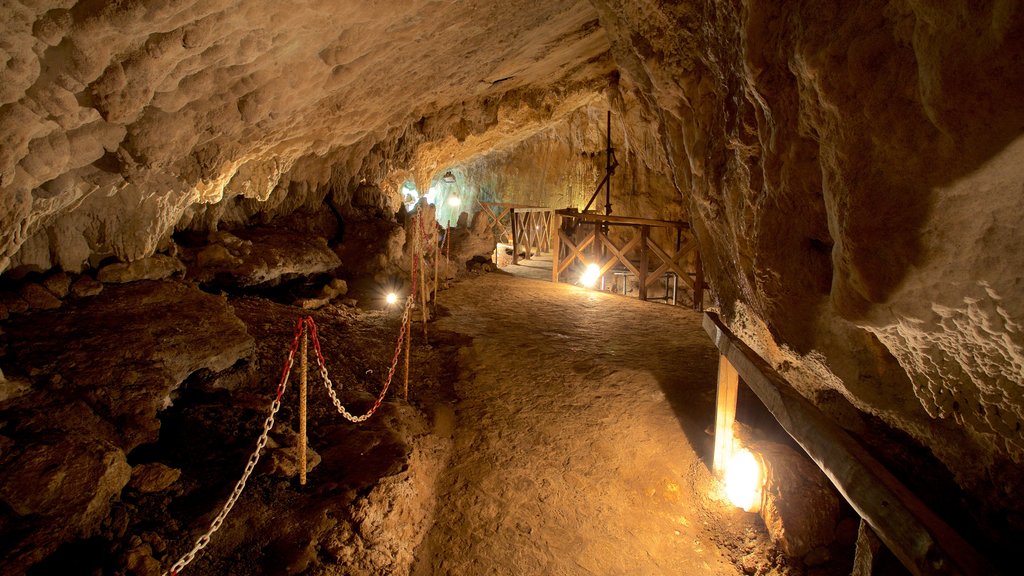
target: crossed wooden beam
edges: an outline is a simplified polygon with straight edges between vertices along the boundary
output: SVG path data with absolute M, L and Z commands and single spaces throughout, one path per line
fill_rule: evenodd
M 696 241 L 687 223 L 678 221 L 668 221 L 565 211 L 557 211 L 554 238 L 552 278 L 553 282 L 558 282 L 562 274 L 577 261 L 583 264 L 604 262 L 600 267 L 600 277 L 616 266 L 620 266 L 639 279 L 639 297 L 646 300 L 648 289 L 667 273 L 674 273 L 693 293 L 694 307 L 699 310 L 703 308 L 702 300 L 704 284 L 703 272 L 699 254 L 696 250 Z M 677 230 L 678 247 L 664 247 L 651 239 L 651 228 L 668 228 Z M 577 240 L 561 226 L 562 218 L 576 221 L 578 225 L 593 224 L 594 232 Z M 632 232 L 629 238 L 621 246 L 607 236 L 606 228 L 610 225 L 628 227 Z M 689 265 L 691 252 L 696 254 L 692 274 Z

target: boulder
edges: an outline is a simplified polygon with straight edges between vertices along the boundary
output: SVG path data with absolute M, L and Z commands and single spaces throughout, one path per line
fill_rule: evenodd
M 40 284 L 32 283 L 26 283 L 21 287 L 20 294 L 21 298 L 27 303 L 29 309 L 36 310 L 47 310 L 59 308 L 62 304 L 60 299 Z
M 160 280 L 185 273 L 185 266 L 181 261 L 174 257 L 163 255 L 156 255 L 149 257 L 126 263 L 117 263 L 108 265 L 99 270 L 97 277 L 102 283 L 124 283 L 142 280 Z
M 46 277 L 41 284 L 56 297 L 62 299 L 68 295 L 71 284 L 71 279 L 64 271 L 60 271 Z
M 221 232 L 211 237 L 211 243 L 193 250 L 188 273 L 190 278 L 201 283 L 217 282 L 239 287 L 273 286 L 288 278 L 331 272 L 341 264 L 340 259 L 328 246 L 324 238 L 281 228 L 265 227 L 239 231 L 237 235 Z
M 163 491 L 177 481 L 181 474 L 181 470 L 164 465 L 160 463 L 139 464 L 132 469 L 131 478 L 128 484 L 129 487 L 141 493 L 151 493 Z
M 155 440 L 160 426 L 156 413 L 171 403 L 171 393 L 191 374 L 202 369 L 218 372 L 225 369 L 252 352 L 255 344 L 244 325 L 233 313 L 224 298 L 204 293 L 193 285 L 177 281 L 144 281 L 110 286 L 93 298 L 69 301 L 60 311 L 47 311 L 19 317 L 5 328 L 10 339 L 8 358 L 38 381 L 58 382 L 63 396 L 84 399 L 117 431 L 113 433 L 117 445 L 127 451 L 142 443 Z
M 103 289 L 103 284 L 100 282 L 88 276 L 83 275 L 76 279 L 70 286 L 70 292 L 73 297 L 78 298 L 83 298 L 98 295 Z
M 0 501 L 27 530 L 21 541 L 10 542 L 8 552 L 0 568 L 5 571 L 13 567 L 30 565 L 49 555 L 64 542 L 93 535 L 110 511 L 112 499 L 119 494 L 128 481 L 131 471 L 123 451 L 110 443 L 94 436 L 66 430 L 51 431 L 47 434 L 18 444 L 0 456 Z

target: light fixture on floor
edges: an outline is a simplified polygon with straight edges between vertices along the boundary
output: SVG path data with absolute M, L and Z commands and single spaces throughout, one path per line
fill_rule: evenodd
M 728 462 L 725 472 L 724 480 L 726 495 L 734 505 L 748 512 L 759 512 L 762 498 L 762 487 L 765 481 L 764 467 L 759 458 L 750 451 L 744 448 L 736 448 Z
M 452 184 L 456 183 L 456 179 L 453 173 L 449 170 L 443 175 L 442 180 L 445 183 Z
M 600 267 L 596 264 L 589 264 L 581 277 L 580 281 L 586 288 L 592 288 L 596 283 L 600 275 Z

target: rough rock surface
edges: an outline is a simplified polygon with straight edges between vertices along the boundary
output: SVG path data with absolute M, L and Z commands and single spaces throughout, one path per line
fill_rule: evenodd
M 97 275 L 99 281 L 105 283 L 124 283 L 142 280 L 162 280 L 176 275 L 181 277 L 185 272 L 185 265 L 176 258 L 165 255 L 154 255 L 127 263 L 113 263 L 99 269 Z
M 206 294 L 188 284 L 166 281 L 143 281 L 105 289 L 100 295 L 85 300 L 68 302 L 62 310 L 25 315 L 11 322 L 4 331 L 8 341 L 5 361 L 11 374 L 22 374 L 33 382 L 38 393 L 58 397 L 63 394 L 85 400 L 107 424 L 113 443 L 126 450 L 154 440 L 159 429 L 157 412 L 172 403 L 171 394 L 190 374 L 203 369 L 217 371 L 227 368 L 251 352 L 254 343 L 245 328 L 230 311 L 224 299 Z M 96 356 L 95 351 L 102 346 L 116 352 Z
M 254 343 L 243 325 L 231 312 L 223 298 L 213 297 L 185 283 L 162 281 L 146 281 L 108 287 L 100 296 L 67 302 L 61 310 L 35 312 L 18 317 L 5 327 L 4 370 L 31 383 L 31 388 L 5 397 L 0 405 L 0 420 L 5 446 L 0 452 L 0 499 L 5 504 L 0 527 L 6 545 L 0 563 L 5 573 L 21 573 L 25 567 L 44 559 L 63 543 L 93 536 L 110 520 L 111 506 L 127 483 L 140 492 L 160 492 L 172 484 L 180 472 L 156 463 L 131 467 L 125 455 L 140 444 L 156 441 L 160 425 L 156 414 L 170 405 L 172 392 L 191 374 L 201 370 L 222 371 L 250 353 Z
M 332 271 L 341 264 L 339 258 L 328 246 L 325 238 L 279 228 L 249 228 L 236 234 L 228 232 L 219 232 L 212 237 L 210 243 L 199 249 L 190 257 L 189 278 L 202 283 L 216 281 L 240 287 L 275 285 L 285 279 Z
M 782 444 L 765 442 L 757 442 L 750 446 L 764 461 L 767 473 L 761 513 L 769 533 L 787 555 L 796 558 L 803 558 L 814 550 L 827 547 L 835 540 L 835 529 L 839 522 L 840 512 L 839 496 L 824 474 L 805 456 Z

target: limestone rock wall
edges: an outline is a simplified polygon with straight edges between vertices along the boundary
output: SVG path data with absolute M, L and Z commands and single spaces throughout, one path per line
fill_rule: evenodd
M 761 2 L 755 1 L 675 3 L 594 1 L 624 76 L 657 103 L 676 182 L 695 221 L 706 265 L 726 312 L 751 343 L 785 370 L 812 399 L 837 390 L 845 401 L 907 433 L 932 451 L 983 504 L 983 513 L 1021 529 L 1020 502 L 1008 495 L 1022 488 L 1024 373 L 1021 369 L 1024 253 L 1019 250 L 1022 231 L 1013 223 L 1024 202 L 1023 102 L 1017 93 L 1024 82 L 1024 10 L 1013 2 Z

